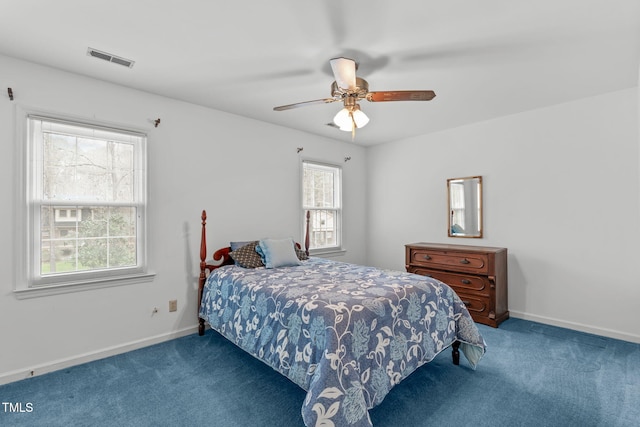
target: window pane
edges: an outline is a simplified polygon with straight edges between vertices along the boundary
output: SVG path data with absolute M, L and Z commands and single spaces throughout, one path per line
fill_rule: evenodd
M 135 196 L 134 191 L 134 174 L 135 170 L 134 161 L 134 148 L 132 144 L 118 143 L 111 143 L 112 150 L 111 155 L 112 172 L 113 179 L 111 180 L 112 188 L 112 195 L 113 201 L 122 202 L 128 202 L 133 201 Z
M 77 181 L 75 174 L 76 154 L 75 145 L 75 138 L 70 136 L 45 133 L 43 136 L 43 163 L 44 167 L 43 180 L 43 200 L 70 200 L 76 192 L 75 185 Z
M 76 178 L 78 182 L 76 188 L 75 199 L 80 200 L 111 201 L 113 200 L 109 195 L 112 182 L 114 177 L 110 175 L 110 163 L 108 146 L 110 143 L 103 141 L 99 141 L 81 138 L 77 138 L 76 142 L 77 155 Z
M 114 238 L 109 241 L 108 261 L 109 267 L 123 267 L 135 265 L 136 261 L 135 242 L 135 238 L 130 237 L 128 238 Z

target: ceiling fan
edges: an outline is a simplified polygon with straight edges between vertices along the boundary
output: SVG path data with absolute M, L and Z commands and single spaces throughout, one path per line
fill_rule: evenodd
M 281 111 L 305 106 L 342 101 L 344 108 L 335 115 L 334 122 L 342 131 L 350 131 L 355 139 L 355 129 L 364 127 L 369 122 L 369 118 L 361 110 L 358 101 L 365 99 L 371 102 L 410 101 L 429 101 L 435 97 L 435 92 L 430 90 L 381 91 L 369 92 L 367 81 L 356 76 L 357 64 L 355 60 L 341 57 L 331 59 L 330 63 L 335 79 L 331 86 L 331 97 L 274 107 L 274 111 Z

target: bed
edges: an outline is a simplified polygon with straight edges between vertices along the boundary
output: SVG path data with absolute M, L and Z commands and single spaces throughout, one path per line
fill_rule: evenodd
M 434 279 L 405 272 L 385 270 L 308 256 L 308 223 L 304 249 L 289 238 L 290 252 L 284 239 L 253 241 L 215 251 L 212 262 L 207 261 L 206 236 L 206 212 L 203 211 L 200 255 L 199 304 L 199 335 L 205 334 L 205 323 L 236 345 L 287 377 L 308 392 L 301 409 L 305 426 L 372 426 L 368 410 L 378 405 L 395 385 L 447 348 L 452 347 L 453 363 L 458 365 L 460 349 L 473 370 L 486 350 L 485 342 L 461 300 L 449 286 Z M 255 262 L 254 251 L 265 266 L 254 267 L 239 255 L 248 254 Z M 284 263 L 278 257 L 288 259 Z

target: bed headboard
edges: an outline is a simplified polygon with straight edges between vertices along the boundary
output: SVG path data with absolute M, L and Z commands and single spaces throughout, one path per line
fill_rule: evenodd
M 207 220 L 206 210 L 203 210 L 201 217 L 202 223 L 200 249 L 200 272 L 198 282 L 198 299 L 197 310 L 199 310 L 204 285 L 207 275 L 207 271 L 210 272 L 224 265 L 230 265 L 234 262 L 229 255 L 231 251 L 231 247 L 224 247 L 219 249 L 214 252 L 212 257 L 214 264 L 207 263 L 206 227 L 206 218 Z M 305 239 L 304 244 L 305 253 L 309 256 L 310 237 L 309 233 L 310 213 L 308 210 L 306 214 Z M 204 320 L 199 318 L 199 334 L 204 335 Z M 300 249 L 300 244 L 296 242 L 296 247 Z

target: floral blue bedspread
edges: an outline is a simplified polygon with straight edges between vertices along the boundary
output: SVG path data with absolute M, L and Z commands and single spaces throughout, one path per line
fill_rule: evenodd
M 200 308 L 200 315 L 217 331 L 240 347 L 280 372 L 308 392 L 301 409 L 305 425 L 321 427 L 371 426 L 368 410 L 379 404 L 394 386 L 420 366 L 430 361 L 440 352 L 457 340 L 462 343 L 460 348 L 473 369 L 485 351 L 485 343 L 464 305 L 451 288 L 435 279 L 403 272 L 384 270 L 312 257 L 300 266 L 269 269 L 247 269 L 236 266 L 227 266 L 214 270 L 207 279 Z

